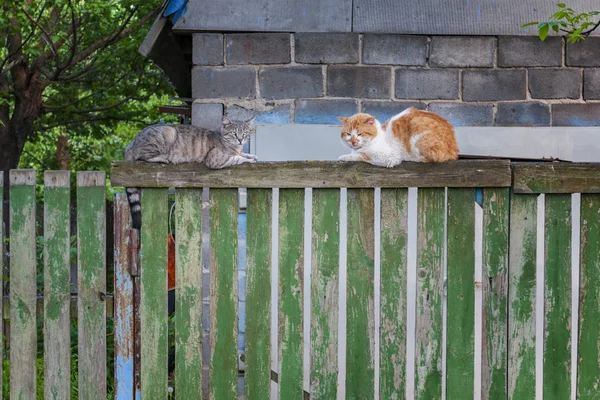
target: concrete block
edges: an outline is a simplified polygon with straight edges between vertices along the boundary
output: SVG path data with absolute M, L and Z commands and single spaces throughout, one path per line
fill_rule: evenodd
M 495 49 L 495 38 L 491 37 L 439 36 L 434 36 L 431 41 L 430 48 L 430 55 L 429 64 L 433 67 L 493 67 Z
M 320 64 L 334 64 L 339 63 L 354 64 L 359 62 L 359 36 L 355 33 L 295 33 L 295 60 L 297 63 Z
M 254 98 L 256 94 L 255 86 L 255 77 L 256 73 L 253 67 L 232 67 L 226 68 L 204 67 L 194 67 L 192 70 L 192 96 L 195 98 Z
M 600 99 L 600 69 L 591 68 L 584 70 L 583 92 L 583 96 L 585 100 L 596 100 Z
M 421 36 L 396 35 L 386 34 L 365 34 L 363 38 L 363 48 L 362 52 L 364 64 L 384 64 L 408 66 L 422 66 L 426 65 L 427 53 L 427 36 Z
M 552 126 L 600 126 L 600 103 L 590 103 L 586 104 L 552 104 Z
M 268 99 L 291 99 L 301 97 L 323 97 L 323 76 L 321 66 L 295 66 L 293 67 L 269 67 L 261 68 L 259 72 L 259 81 L 261 97 Z
M 224 110 L 223 104 L 217 103 L 192 103 L 192 125 L 214 131 L 220 130 L 222 124 L 223 108 Z
M 462 86 L 463 84 L 463 101 L 488 101 L 517 100 L 526 99 L 526 70 L 465 70 L 463 73 Z
M 226 34 L 226 60 L 227 64 L 282 64 L 291 62 L 291 55 L 290 34 L 286 33 L 241 33 L 237 34 Z
M 470 104 L 462 103 L 432 102 L 429 106 L 428 110 L 432 112 L 436 113 L 445 118 L 454 126 L 491 126 L 493 123 L 493 104 Z
M 450 69 L 399 69 L 396 70 L 395 89 L 395 96 L 399 99 L 458 99 L 458 90 L 459 74 L 458 70 Z
M 563 69 L 532 69 L 528 71 L 529 77 L 529 89 L 532 98 L 541 99 L 559 99 L 563 98 L 576 99 L 580 99 L 581 87 L 581 71 L 578 69 Z
M 223 50 L 223 35 L 215 33 L 195 33 L 193 36 L 193 65 L 222 65 L 224 61 Z
M 498 66 L 503 67 L 524 67 L 547 66 L 562 66 L 562 51 L 563 41 L 561 37 L 556 37 L 550 36 L 543 42 L 536 36 L 502 36 L 498 38 Z
M 295 102 L 295 110 L 294 123 L 309 124 L 339 124 L 338 116 L 343 116 L 347 117 L 356 113 L 358 109 L 356 100 L 337 100 L 315 99 L 297 99 Z
M 547 104 L 536 102 L 500 102 L 497 107 L 496 120 L 495 125 L 500 126 L 550 126 L 550 106 Z
M 572 66 L 596 67 L 600 66 L 600 37 L 589 37 L 584 40 L 576 43 L 568 43 L 566 49 L 566 65 Z
M 335 97 L 374 98 L 390 98 L 391 94 L 390 90 L 391 84 L 391 67 L 359 66 L 329 66 L 327 70 L 327 95 Z

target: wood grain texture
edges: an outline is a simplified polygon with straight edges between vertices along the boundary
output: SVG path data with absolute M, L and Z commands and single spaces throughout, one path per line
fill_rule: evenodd
M 475 226 L 474 219 L 475 191 L 471 189 L 448 189 L 447 232 L 447 273 L 448 279 L 447 322 L 447 399 L 461 399 L 473 397 L 474 385 L 474 342 L 475 286 L 474 278 L 475 270 L 474 238 Z
M 578 399 L 589 400 L 597 398 L 600 386 L 600 335 L 600 240 L 600 195 L 585 195 L 581 195 L 581 248 L 580 279 L 579 312 L 578 365 L 577 391 Z
M 406 377 L 406 297 L 407 283 L 406 279 L 407 261 L 408 219 L 408 189 L 381 189 L 381 256 L 380 260 L 381 282 L 380 356 L 380 385 L 379 390 L 381 399 L 398 400 L 403 399 L 405 395 Z
M 175 384 L 177 395 L 183 398 L 201 398 L 202 392 L 202 270 L 202 189 L 181 189 L 176 191 L 175 219 L 176 277 L 175 348 L 175 361 L 176 365 Z
M 374 359 L 375 349 L 374 270 L 374 189 L 348 189 L 347 194 L 347 292 L 346 301 L 347 305 L 346 354 L 346 398 L 367 399 L 374 399 Z
M 104 180 L 101 185 L 91 185 L 85 181 L 85 177 L 93 177 L 95 174 L 79 172 L 77 182 L 87 186 L 79 186 L 77 192 L 77 232 L 78 254 L 78 324 L 79 396 L 83 399 L 95 399 L 105 397 L 107 388 L 106 383 L 106 304 L 102 295 L 106 293 L 106 200 Z
M 238 191 L 234 189 L 211 189 L 210 189 L 210 337 L 211 360 L 209 378 L 210 400 L 237 400 L 237 383 L 238 361 L 237 345 L 238 323 Z
M 304 199 L 305 195 L 303 189 L 280 189 L 279 194 L 279 293 L 278 322 L 279 344 L 279 399 L 303 400 L 303 331 L 304 251 Z
M 496 189 L 485 188 L 484 192 L 483 209 L 483 292 L 482 379 L 482 396 L 483 400 L 494 399 L 506 399 L 507 393 L 507 304 L 508 296 L 509 212 L 510 208 L 509 189 L 500 188 Z
M 311 399 L 335 399 L 337 394 L 338 354 L 339 284 L 339 248 L 340 238 L 339 223 L 340 189 L 314 189 L 313 194 L 312 237 L 311 312 L 311 336 L 310 373 Z
M 271 260 L 272 226 L 272 189 L 249 189 L 247 195 L 247 227 L 246 246 L 247 258 L 246 319 L 245 364 L 245 396 L 249 399 L 269 399 L 271 365 L 270 361 L 271 341 L 271 273 L 272 265 Z M 295 212 L 302 214 L 300 209 Z
M 535 398 L 535 344 L 536 336 L 535 332 L 536 274 L 536 249 L 537 227 L 536 212 L 537 208 L 535 195 L 513 195 L 511 198 L 509 244 L 509 278 L 508 321 L 508 398 L 512 400 L 531 399 Z
M 461 160 L 441 164 L 405 162 L 394 168 L 376 167 L 365 163 L 317 161 L 295 162 L 262 162 L 217 170 L 209 170 L 202 164 L 163 165 L 152 163 L 137 163 L 115 162 L 111 173 L 111 182 L 113 186 L 162 187 L 190 187 L 235 188 L 239 187 L 258 188 L 301 188 L 305 187 L 322 188 L 361 188 L 432 187 L 507 187 L 511 185 L 510 162 L 501 160 Z
M 11 170 L 9 177 L 11 185 L 10 190 L 10 243 L 11 247 L 10 268 L 10 299 L 13 306 L 10 310 L 10 399 L 36 399 L 36 355 L 37 345 L 36 322 L 36 252 L 35 229 L 36 202 L 35 197 L 35 172 L 31 170 Z
M 167 337 L 168 333 L 167 318 L 167 252 L 168 212 L 167 191 L 162 189 L 143 189 L 141 195 L 142 215 L 144 215 L 144 226 L 141 232 L 141 242 L 140 257 L 141 279 L 140 331 L 141 343 L 141 390 L 142 398 L 165 398 L 167 391 Z
M 185 31 L 194 30 L 258 31 L 299 32 L 351 32 L 352 2 L 347 0 L 338 0 L 332 1 L 326 5 L 318 0 L 251 0 L 247 2 L 241 2 L 237 0 L 225 0 L 219 4 L 205 0 L 201 0 L 187 4 L 188 9 L 177 22 L 174 29 Z M 229 10 L 243 10 L 243 12 L 232 12 Z
M 600 163 L 564 163 L 557 162 L 553 163 L 514 163 L 513 169 L 514 177 L 514 187 L 513 189 L 515 193 L 600 193 Z
M 115 279 L 114 302 L 116 311 L 114 317 L 115 334 L 114 339 L 115 379 L 114 387 L 116 399 L 130 399 L 134 398 L 133 382 L 134 362 L 133 295 L 133 278 L 131 274 L 129 255 L 131 246 L 130 237 L 131 221 L 129 205 L 125 192 L 115 193 L 114 202 L 114 245 L 115 265 L 114 269 Z
M 543 380 L 544 386 L 544 399 L 565 399 L 570 397 L 571 375 L 571 222 L 571 195 L 546 195 L 545 202 L 545 303 L 544 354 Z
M 1 218 L 0 229 L 0 268 L 3 272 L 8 267 L 5 263 L 6 245 L 5 241 L 6 231 L 6 227 L 4 221 L 4 212 L 3 208 L 4 204 L 4 171 L 0 175 L 0 214 Z M 5 318 L 3 299 L 4 296 L 0 296 L 0 328 L 4 330 L 4 316 Z M 0 345 L 0 359 L 4 359 L 4 340 Z M 0 399 L 4 396 L 2 385 L 0 385 Z M 0 365 L 0 374 L 4 375 L 3 365 Z M 2 289 L 2 293 L 4 293 L 4 283 L 0 287 Z
M 45 179 L 44 202 L 44 392 L 47 399 L 66 399 L 70 397 L 70 383 L 71 367 L 70 294 L 70 171 L 47 171 L 44 175 Z
M 417 241 L 416 337 L 415 364 L 415 398 L 425 400 L 440 399 L 442 391 L 442 301 L 444 289 L 443 261 L 444 249 L 444 234 L 445 196 L 443 187 L 433 189 L 418 189 Z

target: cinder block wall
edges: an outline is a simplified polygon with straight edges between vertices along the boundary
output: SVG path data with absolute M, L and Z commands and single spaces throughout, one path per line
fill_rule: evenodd
M 383 120 L 410 106 L 437 112 L 457 126 L 600 126 L 600 37 L 593 37 L 574 45 L 568 44 L 560 37 L 550 37 L 543 43 L 536 37 L 510 36 L 423 36 L 383 34 L 325 33 L 195 33 L 193 37 L 193 123 L 200 126 L 217 127 L 224 112 L 235 118 L 247 118 L 251 111 L 258 114 L 258 121 L 265 123 L 301 123 L 338 124 L 337 115 L 349 115 L 358 111 L 368 112 Z

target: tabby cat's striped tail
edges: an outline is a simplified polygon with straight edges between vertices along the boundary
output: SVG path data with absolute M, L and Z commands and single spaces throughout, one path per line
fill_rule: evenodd
M 130 206 L 131 215 L 132 219 L 132 225 L 133 229 L 140 230 L 142 221 L 140 199 L 139 192 L 138 188 L 126 188 L 127 195 Z

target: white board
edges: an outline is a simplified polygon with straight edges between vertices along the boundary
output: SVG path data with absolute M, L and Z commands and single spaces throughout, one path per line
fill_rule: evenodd
M 600 127 L 456 127 L 456 134 L 461 154 L 488 156 L 525 158 L 557 158 L 564 160 L 583 162 L 600 162 Z M 270 124 L 258 126 L 251 145 L 251 152 L 257 155 L 261 161 L 320 160 L 336 160 L 340 155 L 350 153 L 350 149 L 343 144 L 340 138 L 340 125 L 287 124 L 281 125 Z

